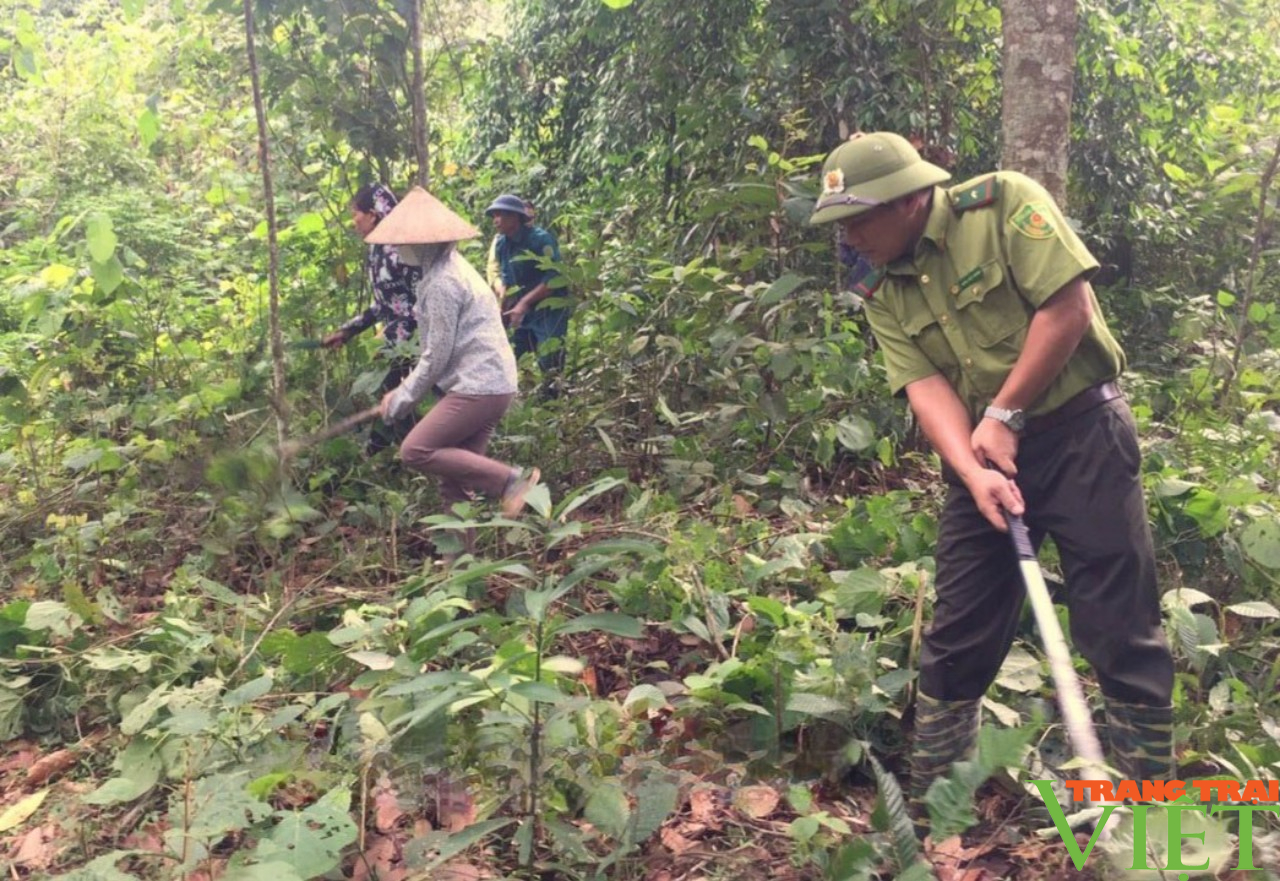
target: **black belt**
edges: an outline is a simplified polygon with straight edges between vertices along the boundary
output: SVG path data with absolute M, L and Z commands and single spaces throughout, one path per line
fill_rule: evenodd
M 1022 433 L 1023 437 L 1041 434 L 1064 424 L 1093 408 L 1122 396 L 1122 391 L 1114 381 L 1107 381 L 1084 390 L 1053 411 L 1045 414 L 1029 418 Z

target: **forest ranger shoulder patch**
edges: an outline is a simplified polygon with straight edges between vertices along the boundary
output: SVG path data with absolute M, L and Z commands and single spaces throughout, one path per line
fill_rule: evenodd
M 1021 206 L 1010 219 L 1011 225 L 1020 233 L 1032 239 L 1041 240 L 1054 238 L 1057 234 L 1046 206 L 1032 201 Z

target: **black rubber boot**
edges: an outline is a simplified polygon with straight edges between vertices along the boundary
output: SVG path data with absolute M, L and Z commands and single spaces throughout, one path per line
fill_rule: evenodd
M 1172 780 L 1174 773 L 1173 761 L 1172 706 L 1158 707 L 1127 703 L 1107 698 L 1105 702 L 1110 743 L 1115 767 L 1129 780 Z
M 974 748 L 979 728 L 981 700 L 941 701 L 920 693 L 916 705 L 915 730 L 910 763 L 911 769 L 909 807 L 917 836 L 922 839 L 929 833 L 929 821 L 925 795 L 934 780 L 947 774 L 952 764 L 967 758 Z

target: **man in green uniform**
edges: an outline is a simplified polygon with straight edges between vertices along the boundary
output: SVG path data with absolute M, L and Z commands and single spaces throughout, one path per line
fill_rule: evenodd
M 940 456 L 949 490 L 939 524 L 935 611 L 923 646 L 910 789 L 920 832 L 926 831 L 922 799 L 930 783 L 974 746 L 983 694 L 996 676 L 1015 634 L 1024 592 L 1002 511 L 1024 515 L 1036 547 L 1049 534 L 1058 547 L 1066 579 L 1072 641 L 1094 668 L 1105 699 L 1114 765 L 1132 779 L 1167 778 L 1172 770 L 1171 708 L 1172 660 L 1161 626 L 1154 554 L 1140 479 L 1140 456 L 1133 417 L 1115 381 L 1125 365 L 1123 353 L 1106 326 L 1088 279 L 1098 266 L 1044 189 L 1025 175 L 1002 171 L 945 189 L 949 173 L 923 160 L 904 137 L 876 132 L 851 138 L 828 155 L 812 224 L 840 222 L 845 241 L 875 268 L 855 287 L 880 346 L 891 389 L 906 396 L 921 427 Z

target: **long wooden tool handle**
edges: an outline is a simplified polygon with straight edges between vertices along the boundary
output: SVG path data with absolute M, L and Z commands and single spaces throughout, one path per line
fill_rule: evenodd
M 1058 700 L 1074 753 L 1084 764 L 1082 778 L 1095 780 L 1107 779 L 1101 746 L 1093 725 L 1079 680 L 1075 673 L 1067 644 L 1055 612 L 1051 598 L 1030 539 L 1028 529 L 1022 517 L 1005 512 L 1005 517 L 1019 562 L 1028 598 L 1043 642 Z
M 308 447 L 347 432 L 356 427 L 379 416 L 381 409 L 381 405 L 376 405 L 345 418 L 315 433 L 287 442 L 282 450 L 283 455 L 287 458 Z

